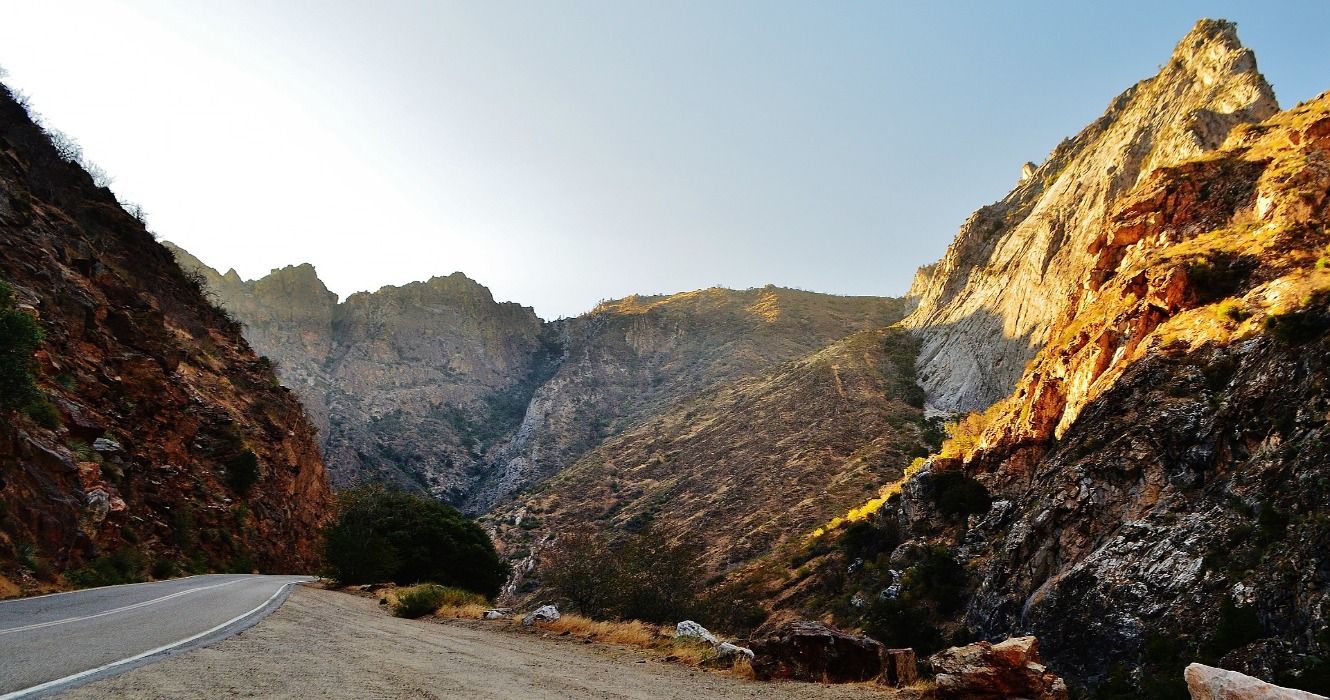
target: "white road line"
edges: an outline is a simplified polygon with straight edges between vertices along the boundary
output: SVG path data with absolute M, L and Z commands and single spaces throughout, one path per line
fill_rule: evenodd
M 122 587 L 150 585 L 186 580 L 203 576 L 197 574 L 173 579 L 166 579 L 155 581 L 149 581 L 101 586 L 91 589 L 81 589 L 55 592 L 45 594 L 0 600 L 0 606 L 7 604 L 20 603 L 38 599 L 86 592 L 90 590 L 103 590 Z
M 89 615 L 66 618 L 46 622 L 11 628 L 0 629 L 0 636 L 15 633 L 97 618 L 117 613 L 124 612 L 145 607 L 192 593 L 226 586 L 248 579 L 237 579 L 208 586 L 187 589 L 161 597 Z
M 300 581 L 291 581 L 279 587 L 272 596 L 258 606 L 214 627 L 189 637 L 141 653 L 127 658 L 84 671 L 27 688 L 0 695 L 0 700 L 17 700 L 26 696 L 50 689 L 128 664 L 138 661 L 156 654 L 164 652 L 212 634 L 240 621 L 264 609 L 284 591 Z

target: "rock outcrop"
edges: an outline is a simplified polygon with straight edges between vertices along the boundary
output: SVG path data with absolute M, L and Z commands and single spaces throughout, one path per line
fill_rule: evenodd
M 930 657 L 929 662 L 935 674 L 934 680 L 939 697 L 949 700 L 1002 700 L 1008 698 L 1024 698 L 1030 700 L 1066 700 L 1068 692 L 1065 682 L 1047 669 L 1040 661 L 1037 640 L 1031 636 L 1005 640 L 996 644 L 985 641 L 961 647 L 949 648 Z
M 919 305 L 905 322 L 924 338 L 919 371 L 931 407 L 946 412 L 978 410 L 1009 394 L 1030 359 L 1051 339 L 1050 330 L 1065 319 L 1083 282 L 1084 271 L 1093 267 L 1105 224 L 1128 193 L 1153 171 L 1208 153 L 1221 145 L 1233 126 L 1258 122 L 1273 115 L 1278 107 L 1272 90 L 1258 71 L 1253 54 L 1239 43 L 1233 23 L 1204 19 L 1182 40 L 1159 74 L 1134 86 L 1113 100 L 1104 115 L 1074 137 L 1062 142 L 1002 200 L 973 213 L 939 262 L 921 269 L 909 292 Z
M 60 571 L 89 584 L 183 569 L 310 572 L 318 565 L 318 531 L 328 514 L 330 491 L 312 427 L 294 396 L 278 384 L 271 368 L 252 352 L 235 322 L 209 303 L 199 285 L 180 270 L 169 252 L 81 168 L 62 159 L 48 138 L 6 90 L 0 89 L 0 276 L 12 286 L 19 306 L 35 316 L 44 334 L 34 362 L 40 397 L 27 412 L 4 416 L 0 444 L 0 595 L 50 584 Z
M 1243 674 L 1197 663 L 1192 663 L 1185 670 L 1185 680 L 1192 700 L 1327 700 L 1326 696 L 1273 685 Z
M 753 672 L 759 680 L 787 679 L 831 683 L 844 683 L 870 681 L 882 675 L 885 650 L 881 644 L 868 637 L 850 634 L 815 621 L 798 620 L 784 624 L 753 644 Z

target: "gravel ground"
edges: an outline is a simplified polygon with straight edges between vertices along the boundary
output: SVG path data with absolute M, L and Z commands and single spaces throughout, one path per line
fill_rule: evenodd
M 390 617 L 371 599 L 304 586 L 298 587 L 286 603 L 257 626 L 225 641 L 73 690 L 63 698 L 206 698 L 231 697 L 298 698 L 521 698 L 525 700 L 576 698 L 759 698 L 763 700 L 892 698 L 892 692 L 864 686 L 825 686 L 808 683 L 761 683 L 673 664 L 632 648 L 486 629 L 485 623 L 412 621 Z

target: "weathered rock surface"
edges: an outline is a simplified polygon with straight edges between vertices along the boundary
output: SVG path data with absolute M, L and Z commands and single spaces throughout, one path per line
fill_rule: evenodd
M 1253 54 L 1239 43 L 1232 23 L 1204 19 L 1182 40 L 1159 74 L 1128 89 L 1111 103 L 1104 115 L 1076 136 L 1062 142 L 1002 200 L 973 213 L 939 263 L 921 269 L 909 292 L 919 305 L 905 323 L 919 332 L 925 342 L 919 362 L 921 379 L 933 408 L 949 412 L 981 409 L 1009 393 L 1034 354 L 1050 340 L 1050 329 L 1065 318 L 1086 271 L 1094 266 L 1094 250 L 1103 236 L 1103 225 L 1125 196 L 1154 170 L 1199 156 L 1220 146 L 1233 126 L 1265 120 L 1279 110 L 1272 90 L 1258 71 Z
M 555 605 L 545 605 L 536 609 L 524 616 L 522 623 L 525 626 L 531 626 L 538 622 L 545 622 L 554 621 L 560 619 L 561 615 Z
M 815 621 L 797 620 L 780 626 L 752 645 L 754 674 L 759 680 L 788 679 L 832 683 L 860 682 L 876 679 L 882 674 L 884 649 L 880 643 L 868 637 L 849 634 Z
M 1017 698 L 1032 700 L 1066 700 L 1069 691 L 1063 680 L 1048 670 L 1040 661 L 1037 640 L 1033 637 L 1012 638 L 996 644 L 985 641 L 961 647 L 953 647 L 933 655 L 929 660 L 936 675 L 934 679 L 939 697 L 957 700 L 973 700 Z
M 212 306 L 161 245 L 78 166 L 67 163 L 6 90 L 0 92 L 0 277 L 13 286 L 19 303 L 36 315 L 45 335 L 36 357 L 38 387 L 53 409 L 40 423 L 24 415 L 5 416 L 0 441 L 0 591 L 15 592 L 3 578 L 37 586 L 47 569 L 59 573 L 97 563 L 125 575 L 142 575 L 153 560 L 195 568 L 309 572 L 318 564 L 318 529 L 327 517 L 330 491 L 313 430 L 296 400 L 249 348 L 237 325 Z M 256 483 L 244 490 L 228 477 L 229 465 L 252 457 L 258 471 Z
M 1186 667 L 1185 678 L 1192 700 L 1327 700 L 1325 696 L 1298 690 L 1280 687 L 1240 673 L 1212 667 L 1197 663 L 1192 663 Z
M 581 317 L 544 323 L 528 308 L 494 301 L 486 288 L 460 275 L 353 295 L 339 305 L 308 265 L 283 268 L 258 281 L 245 282 L 232 272 L 222 275 L 178 248 L 181 264 L 200 273 L 223 305 L 245 323 L 255 348 L 275 361 L 282 376 L 308 406 L 324 437 L 324 449 L 336 483 L 371 477 L 425 490 L 478 514 L 571 465 L 610 436 L 721 383 L 760 373 L 853 333 L 890 325 L 906 313 L 904 301 L 870 297 L 839 297 L 771 287 L 749 290 L 711 289 L 659 297 L 634 297 L 605 303 Z
M 676 626 L 675 637 L 677 638 L 696 639 L 714 645 L 718 644 L 719 640 L 709 631 L 699 623 L 689 620 L 679 622 Z

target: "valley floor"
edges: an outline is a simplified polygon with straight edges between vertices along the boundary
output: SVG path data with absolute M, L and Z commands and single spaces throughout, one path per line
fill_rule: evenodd
M 584 645 L 571 640 L 508 633 L 462 622 L 440 623 L 391 618 L 371 599 L 309 587 L 297 587 L 284 605 L 253 628 L 225 641 L 76 689 L 64 697 L 81 698 L 349 697 L 362 698 L 519 698 L 535 700 L 561 698 L 760 698 L 767 700 L 802 698 L 855 699 L 893 697 L 889 691 L 859 686 L 826 686 L 804 683 L 759 683 L 666 662 L 634 650 L 610 645 Z

